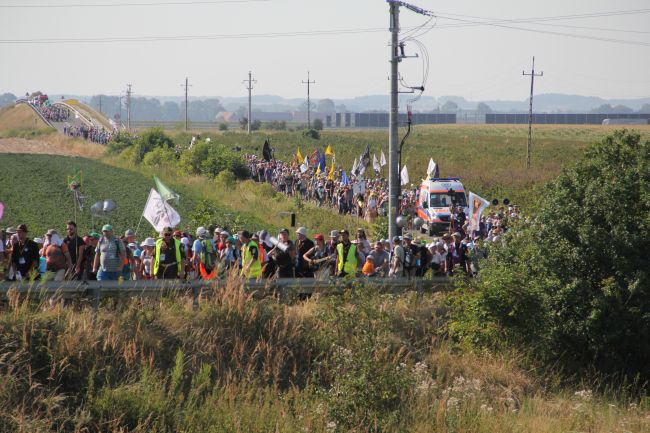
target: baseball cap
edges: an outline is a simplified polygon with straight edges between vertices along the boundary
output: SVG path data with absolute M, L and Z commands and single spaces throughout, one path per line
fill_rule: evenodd
M 403 237 L 403 239 L 408 240 L 413 240 L 413 236 L 409 233 L 406 233 Z
M 280 233 L 287 233 L 288 235 L 289 231 L 287 228 L 282 228 L 279 232 Z
M 316 234 L 314 237 L 314 239 L 324 241 L 324 236 L 321 234 Z
M 349 236 L 349 231 L 347 229 L 343 229 L 338 232 L 342 235 L 343 234 L 348 234 Z
M 108 224 L 107 224 L 102 227 L 102 231 L 108 231 L 112 232 L 113 230 L 113 229 L 112 225 Z
M 300 227 L 296 230 L 296 234 L 300 234 L 306 236 L 307 234 L 307 229 L 304 227 Z
M 202 238 L 203 238 L 207 235 L 207 231 L 206 228 L 201 226 L 197 228 L 196 233 L 197 237 Z
M 126 237 L 135 236 L 135 232 L 133 230 L 129 229 L 127 231 L 126 229 L 124 236 Z
M 330 237 L 337 238 L 339 235 L 339 231 L 337 230 L 332 230 L 330 234 Z
M 394 236 L 392 240 L 394 244 L 395 243 L 396 243 L 400 241 L 400 237 L 398 236 Z

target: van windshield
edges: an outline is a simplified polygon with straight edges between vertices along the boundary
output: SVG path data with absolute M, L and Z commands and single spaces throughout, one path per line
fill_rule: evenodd
M 448 207 L 452 205 L 451 195 L 450 197 L 447 193 L 430 193 L 430 207 Z M 466 197 L 464 192 L 455 192 L 454 197 L 456 201 L 455 205 L 465 207 L 467 206 Z

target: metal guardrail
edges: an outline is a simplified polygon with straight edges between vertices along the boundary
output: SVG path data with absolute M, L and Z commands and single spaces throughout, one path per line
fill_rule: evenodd
M 95 125 L 93 119 L 87 116 L 82 113 L 77 109 L 71 105 L 65 102 L 62 102 L 58 101 L 60 102 L 55 102 L 51 105 L 59 105 L 64 107 L 75 114 L 77 117 L 79 119 L 88 126 L 90 127 L 94 127 Z
M 187 281 L 173 280 L 138 280 L 134 281 L 105 281 L 23 282 L 0 282 L 0 301 L 6 301 L 16 296 L 22 299 L 38 300 L 55 298 L 68 300 L 85 299 L 92 301 L 94 309 L 98 309 L 102 299 L 109 298 L 123 299 L 128 298 L 158 298 L 177 295 L 192 295 L 196 306 L 204 298 L 214 296 L 218 289 L 234 282 L 225 280 L 204 281 L 200 280 Z M 399 278 L 352 278 L 319 280 L 306 278 L 263 280 L 240 280 L 246 293 L 257 299 L 273 296 L 282 300 L 286 300 L 318 294 L 325 296 L 340 295 L 360 284 L 369 285 L 380 293 L 400 294 L 408 291 L 427 292 L 436 292 L 450 289 L 453 283 L 447 278 L 440 277 L 432 279 L 417 278 L 413 279 Z

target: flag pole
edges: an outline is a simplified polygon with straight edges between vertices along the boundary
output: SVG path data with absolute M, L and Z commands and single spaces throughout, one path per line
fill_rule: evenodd
M 150 191 L 147 200 L 145 204 L 145 208 L 144 208 L 137 226 L 135 232 L 136 237 L 142 220 L 144 216 L 144 211 L 146 208 L 148 202 L 151 195 L 151 189 Z

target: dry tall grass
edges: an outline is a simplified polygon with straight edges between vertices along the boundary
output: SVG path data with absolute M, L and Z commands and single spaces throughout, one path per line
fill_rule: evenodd
M 23 104 L 4 107 L 0 109 L 0 132 L 12 130 L 45 130 L 50 128 L 31 108 Z
M 95 318 L 88 306 L 45 302 L 38 306 L 13 297 L 0 318 L 0 432 L 289 432 L 380 431 L 447 432 L 647 432 L 650 427 L 650 405 L 647 399 L 591 393 L 588 389 L 566 387 L 558 389 L 545 386 L 546 379 L 523 367 L 516 352 L 493 356 L 464 353 L 451 345 L 437 332 L 444 323 L 444 295 L 418 297 L 415 293 L 396 297 L 375 294 L 372 287 L 358 288 L 342 298 L 312 299 L 296 304 L 282 304 L 272 299 L 254 301 L 234 278 L 226 287 L 218 289 L 194 311 L 191 299 L 181 296 L 155 300 L 133 300 L 123 304 L 106 303 Z

